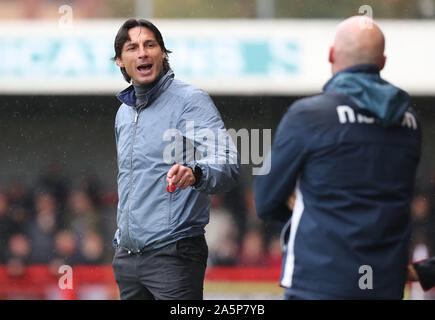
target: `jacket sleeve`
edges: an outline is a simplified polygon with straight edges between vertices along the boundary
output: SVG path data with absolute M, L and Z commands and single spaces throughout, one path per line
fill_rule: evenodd
M 204 91 L 200 91 L 192 96 L 186 104 L 178 122 L 177 127 L 182 133 L 186 142 L 185 152 L 187 153 L 186 159 L 189 159 L 186 164 L 192 167 L 197 166 L 202 170 L 202 178 L 192 187 L 199 191 L 211 194 L 230 191 L 237 184 L 239 175 L 240 165 L 240 159 L 236 148 L 231 138 L 226 129 L 219 113 L 210 97 Z M 189 151 L 189 144 L 192 148 Z
M 428 290 L 435 286 L 435 256 L 428 259 L 413 264 L 414 267 L 418 275 L 420 284 L 424 290 Z
M 303 110 L 296 102 L 290 108 L 284 116 L 277 129 L 270 152 L 263 166 L 259 176 L 255 179 L 254 184 L 256 211 L 260 218 L 265 219 L 274 219 L 284 222 L 288 220 L 292 213 L 287 205 L 288 200 L 295 188 L 298 177 L 303 167 L 306 152 L 309 144 L 307 130 L 303 114 Z

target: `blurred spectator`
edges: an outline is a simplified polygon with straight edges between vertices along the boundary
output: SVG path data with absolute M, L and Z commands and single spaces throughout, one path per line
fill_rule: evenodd
M 97 209 L 93 204 L 88 194 L 83 190 L 74 190 L 70 195 L 68 203 L 69 207 L 67 213 L 68 226 L 79 238 L 83 238 L 85 233 L 88 231 L 99 231 L 100 225 L 100 218 L 99 213 Z
M 104 249 L 106 256 L 106 260 L 110 262 L 112 261 L 114 252 L 114 248 L 112 243 L 115 231 L 117 228 L 116 214 L 117 210 L 118 199 L 118 195 L 116 191 L 105 191 L 101 193 L 101 228 L 103 239 L 104 245 Z
M 431 218 L 433 214 L 433 202 L 434 198 L 431 198 L 431 192 L 427 193 L 419 193 L 415 195 L 411 204 L 411 224 L 412 222 L 410 257 L 411 262 L 417 262 L 426 259 L 433 254 L 433 240 L 432 236 L 435 228 Z M 424 292 L 419 283 L 412 283 L 410 286 L 409 297 L 414 300 L 428 299 L 432 299 L 429 292 Z
M 41 192 L 35 196 L 35 209 L 36 213 L 32 220 L 30 220 L 26 227 L 26 233 L 28 236 L 31 243 L 31 247 L 30 262 L 36 264 L 46 264 L 53 258 L 54 248 L 54 236 L 57 229 L 57 209 L 56 200 L 52 194 L 45 192 Z
M 429 174 L 429 176 L 430 188 L 424 193 L 427 198 L 428 198 L 430 202 L 429 207 L 430 205 L 430 210 L 428 218 L 427 239 L 432 251 L 430 255 L 435 255 L 435 168 L 432 168 L 432 169 Z
M 236 243 L 238 234 L 234 220 L 230 212 L 225 208 L 223 195 L 217 194 L 211 196 L 211 202 L 210 221 L 204 230 L 206 231 L 205 235 L 209 250 L 209 265 L 230 265 L 235 263 L 237 250 L 237 245 Z
M 432 251 L 430 244 L 430 240 L 428 236 L 430 232 L 433 227 L 430 223 L 430 219 L 431 199 L 427 194 L 422 193 L 416 195 L 413 200 L 411 204 L 411 215 L 412 229 L 411 248 L 412 250 L 419 245 L 423 245 L 427 248 L 428 252 Z
M 10 216 L 13 224 L 12 229 L 13 227 L 13 233 L 24 233 L 25 231 L 25 227 L 27 223 L 31 218 L 31 215 L 29 210 L 25 207 L 21 205 L 14 205 L 10 207 L 11 212 Z
M 78 179 L 78 184 L 77 188 L 86 192 L 90 198 L 94 207 L 99 207 L 102 205 L 102 196 L 101 185 L 100 180 L 97 174 L 91 169 L 87 169 L 85 173 Z
M 28 238 L 23 234 L 15 234 L 10 238 L 8 247 L 7 258 L 7 268 L 9 276 L 20 276 L 24 274 L 26 265 L 29 263 L 30 250 L 30 246 Z
M 223 194 L 225 207 L 230 211 L 232 216 L 234 220 L 235 226 L 237 230 L 237 238 L 236 240 L 238 245 L 241 243 L 243 235 L 246 231 L 247 215 L 248 217 L 245 201 L 240 199 L 244 199 L 244 193 L 243 189 L 241 185 L 237 185 L 230 193 Z M 243 172 L 243 166 L 240 171 Z
M 34 193 L 39 193 L 42 189 L 54 195 L 55 198 L 58 203 L 59 211 L 63 214 L 65 207 L 69 190 L 69 183 L 67 178 L 63 176 L 62 171 L 57 161 L 53 161 L 47 165 L 40 175 L 38 179 L 36 184 Z M 63 218 L 61 215 L 59 219 L 62 224 Z
M 244 201 L 247 212 L 246 223 L 246 229 L 257 229 L 261 230 L 264 238 L 263 239 L 264 243 L 268 243 L 271 238 L 280 234 L 283 227 L 284 223 L 277 221 L 272 220 L 266 221 L 261 221 L 256 213 L 256 209 L 255 205 L 254 194 L 252 187 L 245 192 L 244 197 Z
M 8 199 L 5 192 L 0 191 L 0 264 L 6 263 L 6 253 L 8 245 L 8 241 L 10 237 L 13 232 L 13 223 L 10 217 L 10 211 Z
M 282 265 L 282 248 L 279 236 L 275 236 L 270 239 L 270 240 L 268 244 L 268 251 L 267 249 L 268 255 L 266 264 L 271 267 L 281 267 Z
M 20 261 L 27 262 L 28 262 L 28 260 L 30 252 L 30 245 L 27 237 L 23 234 L 15 234 L 10 238 L 9 245 L 9 258 L 18 258 L 22 260 Z
M 263 222 L 261 221 L 256 213 L 256 209 L 255 205 L 254 194 L 252 187 L 245 192 L 244 197 L 244 201 L 247 212 L 247 228 L 249 229 L 256 228 L 262 225 Z
M 81 263 L 86 264 L 100 264 L 104 263 L 104 251 L 103 240 L 100 234 L 96 232 L 92 231 L 87 231 L 82 239 L 81 244 L 80 252 L 83 260 L 82 259 Z
M 26 210 L 30 210 L 32 208 L 33 202 L 33 198 L 31 194 L 28 189 L 28 186 L 23 182 L 18 179 L 14 179 L 10 186 L 8 187 L 7 194 L 9 201 L 10 206 L 20 206 L 26 209 Z
M 210 252 L 208 262 L 208 267 L 215 266 L 236 266 L 238 262 L 238 255 L 239 247 L 236 241 L 230 238 L 223 238 L 220 242 L 220 246 L 214 251 Z
M 237 229 L 236 231 L 234 220 L 230 212 L 224 207 L 223 200 L 223 195 L 217 194 L 211 196 L 211 202 L 210 219 L 209 224 L 205 227 L 206 232 L 205 236 L 206 236 L 208 246 L 210 251 L 216 251 L 221 244 L 222 239 L 229 238 L 236 239 L 237 235 Z
M 77 246 L 77 241 L 75 236 L 72 231 L 67 229 L 63 229 L 58 232 L 55 236 L 55 246 L 54 257 L 51 263 L 53 270 L 57 271 L 61 265 L 68 265 L 72 266 L 80 263 L 81 261 L 79 253 Z
M 90 200 L 89 208 L 85 210 L 86 209 L 75 210 L 77 214 L 80 211 L 93 211 L 96 213 L 89 215 L 95 220 L 89 228 L 92 231 L 97 231 L 102 242 L 102 248 L 104 256 L 102 259 L 103 262 L 111 262 L 114 252 L 112 242 L 115 231 L 117 227 L 116 222 L 116 212 L 118 200 L 118 195 L 116 191 L 105 191 L 102 189 L 101 182 L 99 177 L 93 168 L 87 168 L 81 176 L 77 180 L 75 184 L 77 190 L 86 194 L 85 198 Z M 71 214 L 73 214 L 72 203 L 73 194 L 71 194 L 69 205 L 70 209 L 68 213 L 70 217 L 69 221 L 71 224 Z M 82 237 L 85 233 L 80 232 L 77 236 Z M 83 200 L 82 204 L 87 203 L 89 200 Z M 76 233 L 76 229 L 71 225 L 70 226 Z
M 264 266 L 268 263 L 267 254 L 264 245 L 263 234 L 259 228 L 253 228 L 248 231 L 244 236 L 238 262 L 239 265 L 252 267 L 259 266 Z

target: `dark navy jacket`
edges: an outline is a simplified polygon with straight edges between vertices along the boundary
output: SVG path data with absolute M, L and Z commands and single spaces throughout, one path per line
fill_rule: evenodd
M 324 86 L 324 93 L 296 101 L 285 114 L 276 132 L 268 164 L 262 167 L 271 167 L 269 174 L 258 176 L 254 183 L 256 207 L 260 217 L 288 221 L 283 231 L 284 258 L 281 285 L 288 288 L 286 292 L 301 297 L 362 299 L 366 298 L 401 299 L 406 281 L 410 227 L 410 208 L 416 171 L 420 156 L 421 140 L 420 124 L 415 113 L 410 107 L 408 94 L 382 79 L 376 66 L 362 65 L 347 69 L 337 74 Z M 292 213 L 287 206 L 287 200 L 295 189 L 296 202 Z

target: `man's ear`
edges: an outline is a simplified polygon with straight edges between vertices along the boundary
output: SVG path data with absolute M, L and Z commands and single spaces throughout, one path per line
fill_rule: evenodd
M 125 66 L 121 59 L 117 57 L 115 60 L 116 64 L 121 68 L 124 68 Z
M 334 48 L 335 47 L 331 46 L 330 45 L 329 54 L 328 60 L 331 64 L 334 63 Z
M 381 71 L 384 67 L 386 62 L 387 57 L 385 55 L 384 54 L 382 58 L 382 59 L 379 64 L 378 66 Z

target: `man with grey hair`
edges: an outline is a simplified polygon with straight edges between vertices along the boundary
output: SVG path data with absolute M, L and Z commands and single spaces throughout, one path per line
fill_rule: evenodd
M 277 219 L 286 222 L 282 235 L 284 254 L 282 276 L 279 284 L 286 288 L 285 299 L 402 299 L 407 276 L 408 250 L 410 231 L 410 203 L 412 198 L 416 171 L 421 154 L 421 130 L 407 93 L 382 79 L 380 73 L 386 63 L 384 34 L 374 21 L 364 16 L 356 16 L 346 20 L 339 25 L 329 55 L 333 76 L 324 86 L 322 94 L 298 100 L 291 106 L 283 118 L 275 135 L 270 157 L 271 169 L 268 175 L 259 176 L 254 183 L 257 211 L 260 217 Z M 296 197 L 294 206 L 289 209 L 288 200 L 295 189 Z

